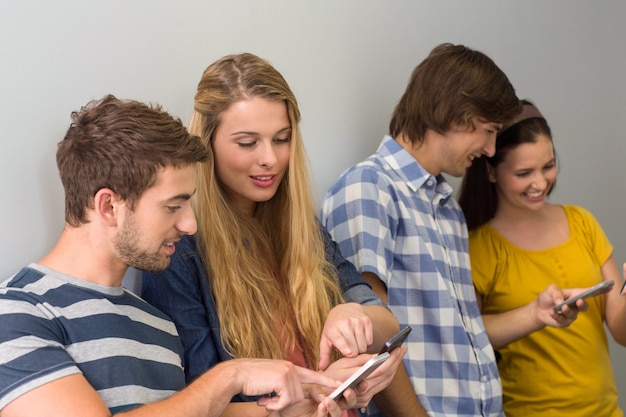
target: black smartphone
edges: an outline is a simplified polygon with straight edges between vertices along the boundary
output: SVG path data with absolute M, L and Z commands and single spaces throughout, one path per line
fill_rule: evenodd
M 410 326 L 406 326 L 388 340 L 387 340 L 385 344 L 379 353 L 380 354 L 393 351 L 396 348 L 402 345 L 405 340 L 412 329 Z

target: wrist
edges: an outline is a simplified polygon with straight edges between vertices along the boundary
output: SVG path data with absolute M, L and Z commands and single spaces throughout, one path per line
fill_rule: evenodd
M 532 328 L 529 330 L 532 332 L 543 329 L 546 325 L 541 315 L 541 309 L 539 297 L 534 300 L 534 302 L 530 303 L 531 312 L 528 316 L 533 318 Z
M 229 397 L 232 397 L 240 393 L 244 390 L 245 382 L 246 382 L 242 374 L 238 358 L 221 362 L 212 367 L 210 372 L 215 374 L 219 379 L 221 381 L 227 382 L 223 388 L 228 392 Z

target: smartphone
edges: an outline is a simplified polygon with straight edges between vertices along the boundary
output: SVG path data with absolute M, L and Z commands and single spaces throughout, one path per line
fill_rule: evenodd
M 405 340 L 412 329 L 410 326 L 406 326 L 388 340 L 386 342 L 379 353 L 381 354 L 387 352 L 391 352 L 396 348 L 402 345 Z
M 349 388 L 355 388 L 390 357 L 389 353 L 386 352 L 375 356 L 370 359 L 329 395 L 334 401 L 339 401 L 342 397 L 345 390 Z
M 590 288 L 575 296 L 568 299 L 552 308 L 555 312 L 559 312 L 564 304 L 568 306 L 568 307 L 573 308 L 577 300 L 599 295 L 608 292 L 614 285 L 614 281 L 605 281 Z

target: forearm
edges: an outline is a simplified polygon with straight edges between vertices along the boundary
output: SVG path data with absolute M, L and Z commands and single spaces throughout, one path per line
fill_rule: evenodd
M 421 405 L 418 398 L 413 389 L 403 364 L 397 370 L 393 380 L 389 386 L 374 396 L 375 403 L 385 416 L 412 417 L 427 417 L 427 414 Z
M 616 342 L 623 346 L 626 346 L 626 295 L 621 295 L 620 293 L 623 282 L 613 256 L 611 256 L 602 267 L 602 273 L 605 280 L 614 280 L 615 286 L 605 297 L 605 318 L 607 326 Z M 623 265 L 623 275 L 626 280 L 626 262 Z
M 220 416 L 234 395 L 240 392 L 242 388 L 238 382 L 237 371 L 237 366 L 234 361 L 226 361 L 217 365 L 209 372 L 205 373 L 183 390 L 164 400 L 141 407 L 126 413 L 120 414 L 130 417 L 207 417 L 215 417 Z
M 363 307 L 366 313 L 372 322 L 373 334 L 373 343 L 369 346 L 368 351 L 370 353 L 378 353 L 387 340 L 400 330 L 398 321 L 394 315 L 385 307 L 377 305 L 365 305 Z
M 611 332 L 616 342 L 623 346 L 626 346 L 626 305 L 624 305 L 621 310 L 621 314 L 614 320 L 614 324 L 610 328 Z
M 231 402 L 224 410 L 220 417 L 266 417 L 268 416 L 268 412 L 265 408 L 258 405 L 254 402 Z M 273 414 L 278 416 L 278 413 Z
M 536 302 L 534 301 L 525 305 L 506 312 L 495 314 L 483 314 L 482 317 L 489 339 L 494 349 L 497 349 L 528 335 L 533 332 L 542 329 L 545 325 L 536 319 Z
M 606 323 L 615 341 L 621 345 L 626 347 L 626 296 L 618 295 L 617 296 L 619 289 L 617 289 L 616 294 L 608 295 L 613 299 L 607 299 L 606 304 L 607 313 L 606 316 Z

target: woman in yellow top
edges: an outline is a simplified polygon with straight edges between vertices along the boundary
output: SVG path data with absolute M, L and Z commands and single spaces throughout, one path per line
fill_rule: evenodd
M 547 287 L 554 288 L 590 287 L 605 280 L 622 281 L 612 254 L 613 248 L 595 218 L 586 210 L 577 206 L 552 204 L 547 201 L 557 179 L 557 165 L 550 127 L 533 104 L 525 100 L 523 113 L 510 125 L 503 128 L 497 139 L 495 156 L 474 161 L 464 178 L 459 199 L 465 214 L 470 232 L 470 256 L 475 287 L 489 338 L 500 356 L 498 365 L 503 385 L 505 412 L 507 416 L 559 417 L 592 416 L 615 417 L 624 415 L 619 408 L 604 323 L 618 343 L 626 346 L 626 299 L 620 296 L 621 285 L 615 285 L 607 294 L 590 298 L 577 306 L 584 311 L 568 328 L 559 329 L 565 322 L 553 322 L 552 303 L 542 290 Z M 567 298 L 581 291 L 572 289 L 561 292 Z

